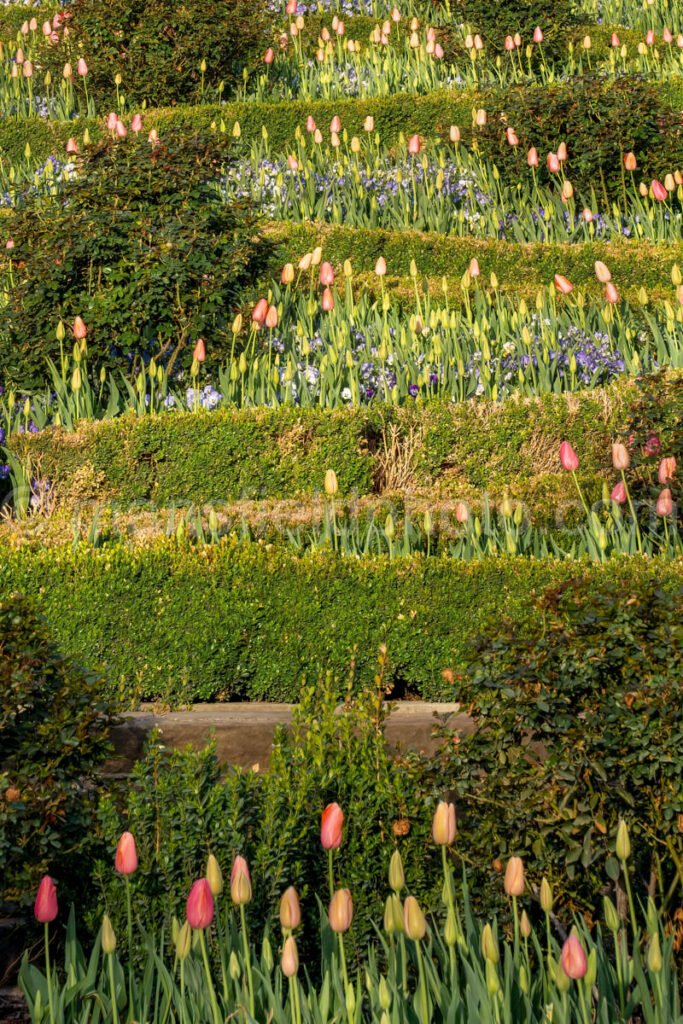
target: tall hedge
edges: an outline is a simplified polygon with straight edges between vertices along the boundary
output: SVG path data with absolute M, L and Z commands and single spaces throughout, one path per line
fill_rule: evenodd
M 90 667 L 103 669 L 110 684 L 129 698 L 287 700 L 296 699 L 302 674 L 314 677 L 321 666 L 342 677 L 354 657 L 361 682 L 374 672 L 378 644 L 386 643 L 391 655 L 388 678 L 396 695 L 417 694 L 428 699 L 458 699 L 441 672 L 461 669 L 470 656 L 470 643 L 506 615 L 522 636 L 532 636 L 542 629 L 533 594 L 572 579 L 593 592 L 609 581 L 625 595 L 656 583 L 666 590 L 681 586 L 683 565 L 651 562 L 635 557 L 604 564 L 509 558 L 467 564 L 451 558 L 341 559 L 326 555 L 298 556 L 287 549 L 229 542 L 197 550 L 162 541 L 134 551 L 122 545 L 107 549 L 21 549 L 0 551 L 0 597 L 17 588 L 37 597 L 61 650 Z

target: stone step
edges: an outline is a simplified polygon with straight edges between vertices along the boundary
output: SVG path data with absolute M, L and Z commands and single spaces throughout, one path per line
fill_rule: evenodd
M 111 775 L 125 775 L 142 755 L 146 738 L 153 729 L 160 730 L 163 742 L 170 748 L 178 748 L 188 744 L 197 749 L 203 747 L 211 737 L 215 737 L 218 757 L 222 763 L 248 768 L 258 765 L 260 769 L 267 767 L 276 726 L 291 724 L 294 705 L 267 703 L 226 703 L 220 704 L 197 704 L 184 711 L 165 711 L 152 705 L 144 706 L 137 712 L 126 713 L 111 732 L 116 756 L 108 762 L 106 772 Z M 474 724 L 457 703 L 433 703 L 418 701 L 396 702 L 395 709 L 387 720 L 385 734 L 391 749 L 432 754 L 438 745 L 432 735 L 437 716 L 448 716 L 448 728 L 457 733 L 471 732 Z

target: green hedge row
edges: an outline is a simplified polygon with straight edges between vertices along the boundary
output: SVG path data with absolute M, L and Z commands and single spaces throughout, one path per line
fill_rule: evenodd
M 453 699 L 454 693 L 441 672 L 461 669 L 468 658 L 471 642 L 503 617 L 513 620 L 523 638 L 543 629 L 532 596 L 574 578 L 593 593 L 609 582 L 620 586 L 625 598 L 655 581 L 664 589 L 678 588 L 683 580 L 683 565 L 649 563 L 637 557 L 599 564 L 527 559 L 499 559 L 469 564 L 452 559 L 340 559 L 323 555 L 300 557 L 284 549 L 226 543 L 197 550 L 162 541 L 141 549 L 22 548 L 0 552 L 0 598 L 18 590 L 38 600 L 62 652 L 90 668 L 103 668 L 110 683 L 131 699 L 203 700 L 210 699 L 291 700 L 297 698 L 302 673 L 314 679 L 320 665 L 342 678 L 353 656 L 362 682 L 375 670 L 378 645 L 386 642 L 391 657 L 389 676 L 397 695 L 414 693 L 429 699 Z
M 502 287 L 532 289 L 549 284 L 556 273 L 563 273 L 576 285 L 589 288 L 602 295 L 604 288 L 595 280 L 594 261 L 603 261 L 609 268 L 622 293 L 628 290 L 636 292 L 642 285 L 652 296 L 660 292 L 673 301 L 671 270 L 676 261 L 683 267 L 683 252 L 679 243 L 655 244 L 645 241 L 586 242 L 581 244 L 522 244 L 492 239 L 476 239 L 444 236 L 440 234 L 327 225 L 317 223 L 295 224 L 276 222 L 268 225 L 266 233 L 277 245 L 277 260 L 272 267 L 275 273 L 286 261 L 294 261 L 317 245 L 322 246 L 325 259 L 340 269 L 346 259 L 350 259 L 355 273 L 372 272 L 379 256 L 385 256 L 388 274 L 405 277 L 409 274 L 410 262 L 414 259 L 421 277 L 442 278 L 458 281 L 467 268 L 471 258 L 476 256 L 485 279 L 494 271 Z
M 683 373 L 672 372 L 652 379 L 623 379 L 608 388 L 522 401 L 413 404 L 401 407 L 376 406 L 330 412 L 295 408 L 232 410 L 141 418 L 130 415 L 115 420 L 83 423 L 74 434 L 55 428 L 36 434 L 15 435 L 10 447 L 23 462 L 30 462 L 32 475 L 52 481 L 57 497 L 69 507 L 94 501 L 111 502 L 123 509 L 146 504 L 158 506 L 221 503 L 246 498 L 297 498 L 322 492 L 325 471 L 332 467 L 337 472 L 342 497 L 388 490 L 400 476 L 403 490 L 429 489 L 430 496 L 465 498 L 484 487 L 495 493 L 509 486 L 512 495 L 539 505 L 574 497 L 572 480 L 559 469 L 558 448 L 563 439 L 571 440 L 579 454 L 583 472 L 594 478 L 611 473 L 611 441 L 632 431 L 633 418 L 645 407 L 650 428 L 658 433 L 664 453 L 673 453 L 671 428 L 683 405 Z M 386 456 L 395 433 L 395 454 Z
M 374 115 L 376 127 L 386 145 L 393 145 L 401 135 L 447 136 L 451 123 L 460 124 L 465 144 L 473 142 L 472 110 L 483 106 L 489 113 L 489 125 L 475 132 L 480 151 L 497 161 L 508 176 L 528 175 L 525 157 L 527 147 L 534 143 L 542 154 L 566 138 L 571 152 L 568 172 L 576 183 L 601 188 L 600 176 L 620 181 L 620 152 L 635 149 L 644 176 L 672 171 L 680 146 L 680 112 L 683 107 L 683 81 L 649 84 L 632 79 L 606 83 L 581 78 L 569 85 L 478 93 L 467 91 L 440 91 L 423 96 L 404 94 L 368 100 L 294 101 L 285 104 L 252 102 L 199 106 L 180 106 L 146 112 L 145 125 L 165 134 L 196 133 L 215 123 L 230 131 L 238 120 L 244 141 L 261 140 L 265 127 L 273 152 L 287 151 L 298 128 L 303 129 L 309 113 L 325 129 L 335 114 L 340 116 L 344 130 L 360 135 L 366 115 Z M 34 159 L 39 161 L 63 152 L 69 135 L 82 135 L 86 128 L 94 141 L 106 131 L 104 118 L 67 123 L 42 120 L 4 120 L 0 125 L 0 155 L 18 164 L 24 162 L 27 144 Z M 506 123 L 513 123 L 521 140 L 519 150 L 512 153 L 505 140 Z

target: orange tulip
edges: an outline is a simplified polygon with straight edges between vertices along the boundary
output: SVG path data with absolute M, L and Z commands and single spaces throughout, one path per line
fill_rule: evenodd
M 353 903 L 351 893 L 347 888 L 335 891 L 329 906 L 329 921 L 331 929 L 338 933 L 344 933 L 350 928 L 353 918 Z
M 138 860 L 134 836 L 128 830 L 122 833 L 118 842 L 115 855 L 115 869 L 119 874 L 129 875 L 134 873 L 138 867 Z
M 519 857 L 511 857 L 507 865 L 504 880 L 504 888 L 507 895 L 517 897 L 523 895 L 525 888 L 525 882 L 523 860 Z
M 630 457 L 627 449 L 623 443 L 617 442 L 612 445 L 612 455 L 613 467 L 618 470 L 624 470 L 628 468 L 630 464 Z
M 568 978 L 575 980 L 583 978 L 587 972 L 588 964 L 586 954 L 580 942 L 573 931 L 572 931 L 566 940 L 562 948 L 561 955 L 561 966 Z
M 573 290 L 573 286 L 569 280 L 563 275 L 556 274 L 554 277 L 554 284 L 556 289 L 563 294 L 567 295 Z
M 280 922 L 283 929 L 288 930 L 293 930 L 297 928 L 301 921 L 301 912 L 299 900 L 296 889 L 291 885 L 281 896 L 279 912 Z
M 432 828 L 432 834 L 434 842 L 438 845 L 451 845 L 454 841 L 457 833 L 456 814 L 455 804 L 444 801 L 440 801 L 438 804 L 434 814 Z

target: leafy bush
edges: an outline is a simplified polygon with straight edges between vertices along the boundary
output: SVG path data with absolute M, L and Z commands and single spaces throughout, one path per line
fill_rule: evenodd
M 320 815 L 327 803 L 338 801 L 345 813 L 343 850 L 335 862 L 336 882 L 353 889 L 356 912 L 352 937 L 357 949 L 372 933 L 372 923 L 382 916 L 389 860 L 394 847 L 399 842 L 411 892 L 433 899 L 439 891 L 440 858 L 429 842 L 431 811 L 439 788 L 420 776 L 418 756 L 396 760 L 385 745 L 383 653 L 375 682 L 354 695 L 352 679 L 346 686 L 328 675 L 303 686 L 292 729 L 277 732 L 269 767 L 264 771 L 220 770 L 212 746 L 201 752 L 164 750 L 159 737 L 151 739 L 146 757 L 136 765 L 122 798 L 111 793 L 100 802 L 100 819 L 105 840 L 112 851 L 124 826 L 136 836 L 140 867 L 132 879 L 135 907 L 144 908 L 145 925 L 169 923 L 173 913 L 182 919 L 186 894 L 192 881 L 203 873 L 209 852 L 214 854 L 226 870 L 237 853 L 246 856 L 256 881 L 249 916 L 258 929 L 275 923 L 280 894 L 294 884 L 303 900 L 309 945 L 316 934 L 318 896 L 325 905 L 329 897 L 327 858 L 320 844 Z M 122 880 L 113 876 L 110 859 L 98 863 L 94 871 L 106 906 L 121 936 L 126 907 L 121 902 Z M 93 915 L 91 925 L 95 929 L 100 921 Z
M 121 366 L 154 356 L 188 366 L 195 338 L 204 335 L 210 359 L 224 355 L 235 305 L 244 286 L 258 276 L 264 256 L 248 211 L 222 203 L 213 187 L 226 153 L 220 137 L 185 136 L 152 146 L 145 137 L 132 136 L 122 141 L 108 140 L 87 148 L 78 165 L 78 173 L 53 199 L 33 193 L 9 219 L 8 230 L 15 241 L 16 277 L 0 338 L 0 366 L 6 381 L 24 386 L 46 378 L 46 357 L 60 363 L 60 345 L 54 334 L 60 317 L 70 324 L 79 314 L 88 326 L 88 346 L 98 365 Z
M 97 772 L 110 748 L 108 742 L 109 711 L 102 697 L 101 681 L 64 658 L 53 645 L 47 626 L 37 617 L 26 599 L 14 594 L 0 604 L 0 864 L 0 907 L 4 903 L 23 903 L 32 898 L 39 877 L 47 871 L 54 871 L 63 882 L 66 899 L 81 888 L 83 859 L 92 850 L 96 803 L 93 793 Z
M 570 0 L 560 0 L 550 3 L 546 0 L 515 0 L 511 3 L 506 0 L 489 0 L 485 5 L 473 0 L 453 0 L 452 9 L 458 20 L 466 23 L 474 31 L 479 32 L 490 47 L 500 50 L 507 35 L 521 34 L 524 46 L 530 42 L 536 27 L 540 26 L 544 33 L 546 50 L 552 53 L 555 49 L 563 50 L 566 45 L 566 33 L 573 20 L 573 8 Z
M 385 642 L 392 656 L 385 676 L 396 697 L 415 693 L 427 699 L 453 699 L 453 686 L 441 676 L 444 668 L 463 669 L 471 641 L 506 613 L 524 636 L 535 637 L 542 631 L 533 596 L 575 578 L 586 593 L 614 584 L 639 594 L 655 579 L 668 591 L 680 585 L 683 566 L 635 557 L 601 564 L 542 559 L 499 557 L 468 563 L 449 558 L 344 559 L 321 553 L 301 556 L 284 547 L 227 542 L 198 549 L 161 540 L 135 550 L 121 544 L 107 548 L 1 549 L 0 595 L 20 586 L 30 595 L 39 592 L 43 610 L 64 652 L 92 667 L 103 665 L 112 689 L 120 685 L 128 704 L 141 696 L 177 701 L 214 699 L 296 700 L 301 675 L 324 667 L 341 677 L 353 655 L 360 684 L 372 677 L 376 644 Z
M 672 864 L 680 865 L 683 852 L 683 758 L 683 712 L 678 695 L 683 628 L 680 612 L 683 589 L 663 592 L 656 578 L 641 589 L 607 584 L 597 593 L 571 582 L 547 590 L 536 603 L 537 628 L 526 634 L 509 618 L 502 618 L 480 642 L 478 654 L 456 684 L 457 697 L 470 709 L 479 728 L 441 758 L 445 774 L 457 777 L 457 792 L 464 805 L 479 808 L 465 830 L 475 864 L 490 863 L 487 850 L 502 858 L 513 852 L 545 865 L 553 883 L 568 877 L 573 900 L 592 911 L 605 869 L 614 881 L 619 873 L 611 837 L 621 816 L 630 821 L 641 855 L 633 867 L 643 889 L 656 877 L 666 891 L 672 880 Z
M 188 0 L 181 4 L 168 0 L 113 0 L 105 5 L 98 0 L 75 0 L 70 6 L 70 36 L 66 54 L 63 45 L 55 52 L 54 61 L 63 63 L 66 56 L 85 56 L 89 67 L 90 88 L 99 104 L 112 107 L 116 97 L 114 78 L 118 72 L 122 77 L 122 89 L 129 103 L 162 106 L 199 101 L 205 84 L 215 90 L 222 82 L 228 95 L 242 80 L 242 70 L 254 64 L 269 43 L 269 18 L 265 4 L 241 0 Z M 201 73 L 202 61 L 206 61 L 206 74 Z

